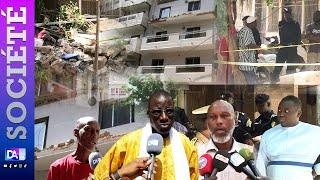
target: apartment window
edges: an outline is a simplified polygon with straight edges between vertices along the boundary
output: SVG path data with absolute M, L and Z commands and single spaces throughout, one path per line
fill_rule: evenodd
M 35 141 L 35 147 L 39 149 L 39 150 L 43 150 L 46 146 L 46 142 L 47 134 L 48 123 L 49 117 L 43 117 L 45 118 L 36 119 L 35 124 L 34 130 L 35 134 L 34 133 L 35 137 L 34 139 Z
M 132 20 L 136 18 L 136 15 L 132 15 L 134 16 L 130 16 L 129 15 L 128 20 Z
M 156 35 L 157 36 L 155 40 L 155 42 L 162 41 L 168 41 L 167 31 L 163 31 L 161 32 L 157 32 Z
M 130 123 L 134 122 L 134 105 L 129 105 L 125 104 L 122 102 L 109 103 L 101 102 L 100 105 L 99 113 L 99 117 L 101 129 L 103 129 Z
M 186 65 L 195 64 L 200 64 L 200 57 L 187 57 L 185 63 Z
M 151 65 L 156 67 L 152 68 L 148 68 L 143 70 L 143 73 L 154 73 L 158 74 L 160 73 L 164 73 L 164 66 L 163 68 L 164 63 L 164 59 L 152 59 L 152 63 Z
M 200 64 L 200 57 L 187 57 L 185 63 L 187 65 L 194 65 L 192 66 L 182 66 L 176 67 L 176 73 L 190 73 L 201 72 L 205 72 L 205 67 L 200 65 L 196 65 L 199 64 Z
M 140 38 L 140 35 L 132 35 L 131 38 Z
M 196 38 L 200 37 L 204 37 L 206 36 L 206 32 L 200 32 L 200 27 L 191 27 L 186 29 L 186 33 L 181 36 L 180 35 L 180 39 Z
M 123 22 L 127 20 L 127 17 L 122 17 L 118 19 L 118 22 Z
M 164 59 L 152 59 L 152 66 L 163 66 L 164 64 Z
M 191 32 L 200 31 L 200 27 L 191 27 L 186 29 L 187 32 Z
M 161 7 L 160 12 L 159 18 L 165 18 L 170 17 L 171 7 L 164 7 L 166 8 L 162 8 Z
M 191 1 L 193 2 L 189 2 L 188 5 L 188 11 L 193 11 L 200 10 L 200 8 L 201 2 L 199 1 Z
M 198 32 L 200 31 L 200 27 L 191 27 L 186 29 L 187 34 L 186 35 L 186 39 L 190 38 L 194 38 L 199 37 L 199 33 Z

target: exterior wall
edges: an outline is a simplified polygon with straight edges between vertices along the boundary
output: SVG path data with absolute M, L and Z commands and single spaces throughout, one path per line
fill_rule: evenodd
M 132 8 L 130 7 L 140 5 L 144 3 L 147 4 L 153 4 L 151 3 L 155 1 L 153 0 L 133 0 L 129 1 L 125 0 L 102 0 L 101 5 L 102 5 L 102 9 L 101 12 L 104 13 L 108 13 L 109 11 L 116 10 L 117 12 L 117 9 L 119 13 L 123 13 L 121 12 L 121 8 Z M 148 6 L 144 6 L 142 7 L 146 7 Z M 146 9 L 144 8 L 143 8 L 144 10 Z
M 138 25 L 143 25 L 145 26 L 148 20 L 148 17 L 146 13 L 141 12 L 139 13 L 132 14 L 125 16 L 121 16 L 123 17 L 116 18 L 116 21 L 120 22 L 123 26 L 124 27 L 126 27 Z
M 81 117 L 86 116 L 92 116 L 98 120 L 99 116 L 99 103 L 91 107 L 87 104 L 80 105 L 73 100 L 66 100 L 38 107 L 35 110 L 35 119 L 37 119 L 45 117 L 49 117 L 48 125 L 48 129 L 46 141 L 46 146 L 55 145 L 60 143 L 65 142 L 70 139 L 75 139 L 73 132 L 75 125 L 76 120 Z M 133 123 L 118 126 L 101 130 L 100 134 L 106 131 L 110 132 L 112 135 L 123 134 L 137 129 L 143 126 L 148 121 L 148 117 L 146 115 L 146 111 L 139 111 L 135 109 L 135 122 Z
M 77 81 L 77 97 L 37 107 L 36 106 L 35 113 L 35 119 L 49 117 L 48 125 L 48 129 L 46 143 L 47 147 L 51 145 L 60 143 L 76 137 L 73 136 L 73 130 L 76 120 L 81 117 L 86 116 L 94 116 L 98 121 L 99 115 L 99 101 L 112 101 L 123 98 L 127 96 L 127 94 L 121 94 L 113 93 L 112 90 L 113 88 L 117 88 L 121 89 L 124 85 L 128 84 L 128 78 L 130 74 L 134 74 L 135 71 L 131 69 L 124 72 L 120 75 L 117 73 L 110 71 L 105 77 L 101 77 L 100 81 L 98 94 L 99 94 L 98 102 L 93 106 L 88 105 L 88 100 L 91 95 L 90 89 L 91 85 L 91 76 L 87 74 L 78 74 Z M 131 130 L 135 129 L 146 122 L 145 112 L 140 114 L 135 112 L 135 125 L 129 124 L 124 125 L 106 129 L 113 134 L 122 134 Z
M 214 49 L 215 36 L 214 21 L 212 20 L 202 20 L 204 21 L 199 21 L 187 22 L 179 24 L 173 25 L 160 25 L 162 26 L 154 25 L 147 29 L 146 37 L 142 37 L 141 52 L 143 56 L 147 53 L 160 53 L 172 51 L 176 52 L 179 51 L 190 51 L 190 49 L 193 49 L 193 46 L 205 46 L 202 48 L 209 49 Z M 200 27 L 200 31 L 201 33 L 205 32 L 205 36 L 203 37 L 185 39 L 181 39 L 186 33 L 187 29 L 192 27 Z M 149 39 L 155 38 L 156 32 L 167 31 L 168 37 L 168 41 L 150 42 L 146 41 Z M 199 48 L 196 50 L 201 50 L 201 47 Z
M 188 0 L 176 0 L 176 1 L 160 4 L 156 6 L 153 12 L 151 19 L 155 19 L 159 18 L 160 13 L 160 9 L 163 8 L 167 7 L 171 7 L 170 17 L 181 15 L 185 13 L 193 13 L 193 14 L 206 12 L 210 12 L 214 10 L 215 2 L 216 1 L 208 0 L 201 0 L 200 10 L 189 12 L 188 11 Z
M 188 50 L 190 51 L 184 51 L 168 53 L 155 53 L 143 55 L 142 58 L 141 65 L 144 66 L 151 66 L 152 60 L 153 59 L 164 59 L 164 65 L 184 65 L 185 63 L 185 58 L 188 57 L 195 57 L 199 56 L 200 58 L 200 64 L 212 64 L 213 62 L 214 57 L 213 50 L 207 50 L 203 51 L 199 50 L 195 51 Z
M 164 25 L 158 26 L 156 25 L 151 27 L 147 29 L 147 36 L 151 36 L 156 34 L 156 32 L 165 31 L 167 31 L 168 34 L 175 33 L 179 33 L 186 32 L 187 28 L 192 27 L 200 27 L 200 31 L 203 30 L 209 30 L 214 28 L 214 24 L 213 20 L 207 21 L 200 21 L 185 23 L 177 23 L 177 25 Z
M 74 139 L 73 132 L 74 125 L 76 120 L 81 117 L 86 116 L 92 116 L 98 119 L 98 105 L 90 108 L 89 105 L 79 105 L 73 100 L 64 100 L 66 101 L 61 101 L 38 107 L 36 107 L 35 112 L 35 119 L 37 119 L 45 117 L 49 117 L 48 125 L 48 129 L 46 142 L 47 146 L 64 142 L 72 138 Z

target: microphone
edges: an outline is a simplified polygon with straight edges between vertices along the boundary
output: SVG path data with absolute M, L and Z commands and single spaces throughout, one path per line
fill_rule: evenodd
M 150 135 L 147 141 L 147 152 L 151 157 L 151 161 L 152 159 L 150 166 L 149 165 L 148 170 L 147 179 L 150 180 L 151 180 L 151 178 L 153 171 L 155 160 L 155 156 L 160 154 L 162 150 L 163 144 L 163 139 L 161 135 L 157 133 L 154 133 Z
M 212 168 L 213 164 L 213 159 L 211 155 L 206 153 L 207 154 L 203 154 L 199 159 L 199 169 L 200 175 L 205 177 L 206 178 L 210 177 L 211 173 L 212 173 L 213 167 Z
M 247 148 L 242 148 L 239 152 L 240 155 L 246 160 L 248 165 L 254 174 L 255 175 L 259 177 L 261 176 L 260 172 L 256 169 L 254 161 L 254 156 L 251 150 Z
M 102 157 L 100 153 L 98 152 L 92 152 L 89 156 L 88 158 L 90 167 L 93 171 L 101 160 Z
M 316 174 L 317 178 L 320 177 L 320 155 L 319 155 L 313 166 L 313 168 Z
M 222 171 L 228 166 L 230 155 L 227 151 L 222 150 L 218 150 L 220 151 L 217 151 L 213 159 L 213 168 L 214 168 L 212 173 L 211 176 L 215 176 L 218 172 Z
M 245 173 L 247 176 L 253 180 L 257 180 L 257 178 L 250 170 L 245 167 L 247 164 L 245 160 L 238 152 L 235 152 L 231 154 L 229 163 L 236 171 L 240 173 L 241 172 Z

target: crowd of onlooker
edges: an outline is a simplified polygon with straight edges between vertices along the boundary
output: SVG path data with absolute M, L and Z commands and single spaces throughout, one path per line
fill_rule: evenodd
M 278 83 L 283 66 L 275 66 L 272 68 L 268 68 L 263 66 L 259 66 L 249 63 L 255 63 L 262 62 L 259 60 L 265 60 L 265 58 L 272 59 L 274 63 L 286 63 L 286 74 L 290 74 L 303 71 L 315 71 L 320 70 L 320 65 L 306 65 L 306 63 L 320 63 L 320 11 L 315 11 L 313 15 L 313 23 L 306 26 L 306 32 L 301 32 L 301 30 L 299 22 L 295 21 L 292 15 L 292 11 L 290 7 L 285 7 L 282 11 L 282 19 L 279 23 L 278 26 L 280 42 L 278 42 L 278 37 L 272 38 L 272 42 L 267 42 L 272 44 L 272 49 L 266 48 L 265 44 L 262 46 L 261 36 L 258 28 L 257 27 L 257 18 L 252 16 L 246 16 L 242 18 L 243 23 L 243 27 L 238 31 L 236 35 L 239 59 L 235 61 L 243 63 L 247 63 L 249 65 L 241 64 L 237 67 L 243 75 L 247 83 L 250 84 L 257 82 L 261 82 L 261 75 L 265 76 L 268 81 L 272 83 Z M 220 38 L 218 48 L 220 59 L 226 57 L 228 58 L 228 49 L 226 39 Z M 226 73 L 231 73 L 231 69 L 229 67 L 229 72 L 226 65 L 220 65 L 220 71 Z M 266 54 L 270 54 L 270 50 L 275 56 L 263 56 Z M 270 37 L 265 37 L 265 39 L 270 39 Z M 275 46 L 279 48 L 274 48 Z

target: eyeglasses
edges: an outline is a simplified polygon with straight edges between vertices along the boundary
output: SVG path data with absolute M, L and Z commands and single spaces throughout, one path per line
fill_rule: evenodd
M 155 117 L 159 117 L 163 114 L 161 113 L 165 113 L 167 116 L 171 116 L 174 115 L 174 109 L 172 108 L 169 108 L 165 109 L 158 109 L 152 110 L 150 111 L 151 115 L 153 115 Z
M 287 109 L 283 110 L 279 109 L 278 112 L 279 113 L 285 112 L 284 113 L 286 114 L 294 112 L 295 111 L 291 111 Z
M 289 110 L 284 110 L 285 113 L 289 113 Z M 283 111 L 279 109 L 278 112 L 281 113 Z

